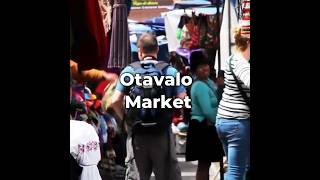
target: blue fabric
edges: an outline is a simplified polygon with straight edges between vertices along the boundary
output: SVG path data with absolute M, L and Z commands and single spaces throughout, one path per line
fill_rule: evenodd
M 104 117 L 105 116 L 99 115 L 98 117 L 100 124 L 100 129 L 101 137 L 103 141 L 103 143 L 107 143 L 108 133 L 107 134 L 108 128 L 108 127 L 106 123 L 106 121 Z
M 191 113 L 191 119 L 197 120 L 201 122 L 205 119 L 209 120 L 214 124 L 216 120 L 217 111 L 218 107 L 218 100 L 216 92 L 216 86 L 212 80 L 209 79 L 205 81 L 206 82 L 199 80 L 194 82 L 191 89 L 191 93 L 190 91 L 192 101 L 191 102 L 192 106 Z
M 224 151 L 227 156 L 228 164 L 228 169 L 225 175 L 225 179 L 230 180 L 244 180 L 246 168 L 249 168 L 250 164 L 250 119 L 245 120 L 227 119 L 217 117 L 216 126 L 217 132 L 220 139 L 223 145 Z

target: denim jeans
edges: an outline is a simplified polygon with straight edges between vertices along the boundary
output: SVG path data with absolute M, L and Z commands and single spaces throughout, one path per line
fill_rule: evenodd
M 250 164 L 250 120 L 248 119 L 239 120 L 235 119 L 226 119 L 218 117 L 216 121 L 216 126 L 218 135 L 223 145 L 224 151 L 227 156 L 228 164 L 228 169 L 225 175 L 225 180 L 244 180 L 246 168 L 249 168 Z

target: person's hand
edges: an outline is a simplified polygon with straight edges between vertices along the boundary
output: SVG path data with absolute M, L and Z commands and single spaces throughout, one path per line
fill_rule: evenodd
M 116 136 L 116 132 L 114 126 L 108 126 L 108 131 L 111 138 L 114 138 Z
M 205 119 L 207 126 L 213 126 L 213 122 L 211 120 Z
M 104 79 L 109 82 L 112 83 L 117 81 L 118 77 L 118 75 L 114 73 L 112 73 L 104 72 L 103 75 Z
M 224 84 L 224 78 L 222 77 L 218 77 L 216 83 L 218 86 L 223 86 Z

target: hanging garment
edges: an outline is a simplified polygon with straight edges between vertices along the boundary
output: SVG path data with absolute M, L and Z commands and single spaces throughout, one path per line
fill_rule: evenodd
M 210 61 L 210 65 L 213 66 L 214 66 L 215 62 L 215 58 L 219 44 L 218 43 L 218 30 L 217 17 L 213 15 L 208 15 L 200 14 L 199 17 L 199 25 L 198 25 L 200 29 L 200 48 L 204 49 Z
M 180 19 L 177 30 L 176 36 L 179 41 L 181 41 L 182 37 L 182 30 L 184 26 L 189 20 L 190 18 L 185 14 L 181 16 Z
M 193 24 L 193 26 L 191 30 L 191 41 L 189 49 L 190 47 L 190 49 L 194 49 L 199 48 L 200 42 L 200 32 L 199 23 L 199 19 L 195 14 L 195 12 L 192 12 L 192 16 L 191 20 Z
M 71 58 L 78 63 L 79 69 L 80 71 L 84 70 L 97 69 L 102 69 L 104 64 L 104 59 L 106 54 L 107 44 L 106 37 L 103 25 L 101 12 L 99 5 L 98 0 L 70 0 L 70 11 L 71 23 L 73 34 L 74 40 L 74 44 L 71 48 Z
M 190 17 L 184 17 L 182 24 L 184 24 L 182 30 L 182 35 L 180 43 L 182 49 L 183 48 L 188 49 L 190 48 L 191 40 L 191 35 L 194 25 L 194 24 Z
M 218 44 L 218 35 L 219 33 L 218 20 L 217 16 L 210 15 L 212 16 L 206 16 L 207 23 L 207 27 L 206 40 L 204 44 L 204 48 L 209 49 L 217 49 L 219 45 Z
M 128 25 L 127 18 L 128 15 L 127 10 L 127 4 L 126 0 L 115 0 L 114 3 L 113 8 L 112 27 L 110 47 L 110 55 L 108 63 L 107 68 L 116 68 L 120 69 L 126 66 L 131 63 L 131 51 L 129 37 Z
M 200 47 L 204 47 L 207 39 L 206 37 L 207 31 L 207 21 L 206 17 L 208 16 L 200 14 L 199 20 L 200 36 Z
M 108 33 L 111 28 L 112 16 L 112 10 L 113 0 L 98 0 L 100 6 L 101 12 L 105 33 L 106 37 Z
M 191 37 L 190 32 L 187 27 L 187 25 L 184 25 L 182 29 L 181 41 L 180 42 L 181 48 L 188 49 L 189 49 L 191 42 Z
M 102 180 L 98 170 L 97 165 L 101 158 L 99 142 L 99 138 L 94 128 L 89 124 L 85 122 L 73 120 L 70 120 L 70 152 L 73 157 L 83 169 L 79 180 Z

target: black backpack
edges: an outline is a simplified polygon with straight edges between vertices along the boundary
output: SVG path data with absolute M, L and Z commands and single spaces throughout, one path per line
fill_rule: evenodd
M 132 133 L 138 133 L 142 134 L 147 133 L 158 133 L 163 132 L 170 127 L 172 119 L 173 113 L 173 109 L 164 108 L 160 108 L 158 103 L 158 108 L 143 108 L 131 107 L 126 110 L 126 116 L 125 118 L 128 126 L 132 128 Z M 137 96 L 141 96 L 141 102 L 143 98 L 149 98 L 153 100 L 155 98 L 159 98 L 163 95 L 165 95 L 167 99 L 169 95 L 166 94 L 166 89 L 163 81 L 162 85 L 158 86 L 153 82 L 153 86 L 147 87 L 139 86 L 135 84 L 131 86 L 127 92 L 127 93 L 133 101 Z M 129 65 L 134 69 L 134 74 L 140 74 L 143 80 L 143 76 L 155 76 L 159 77 L 165 75 L 165 71 L 169 64 L 160 60 L 157 64 L 149 63 L 141 63 L 138 61 Z

